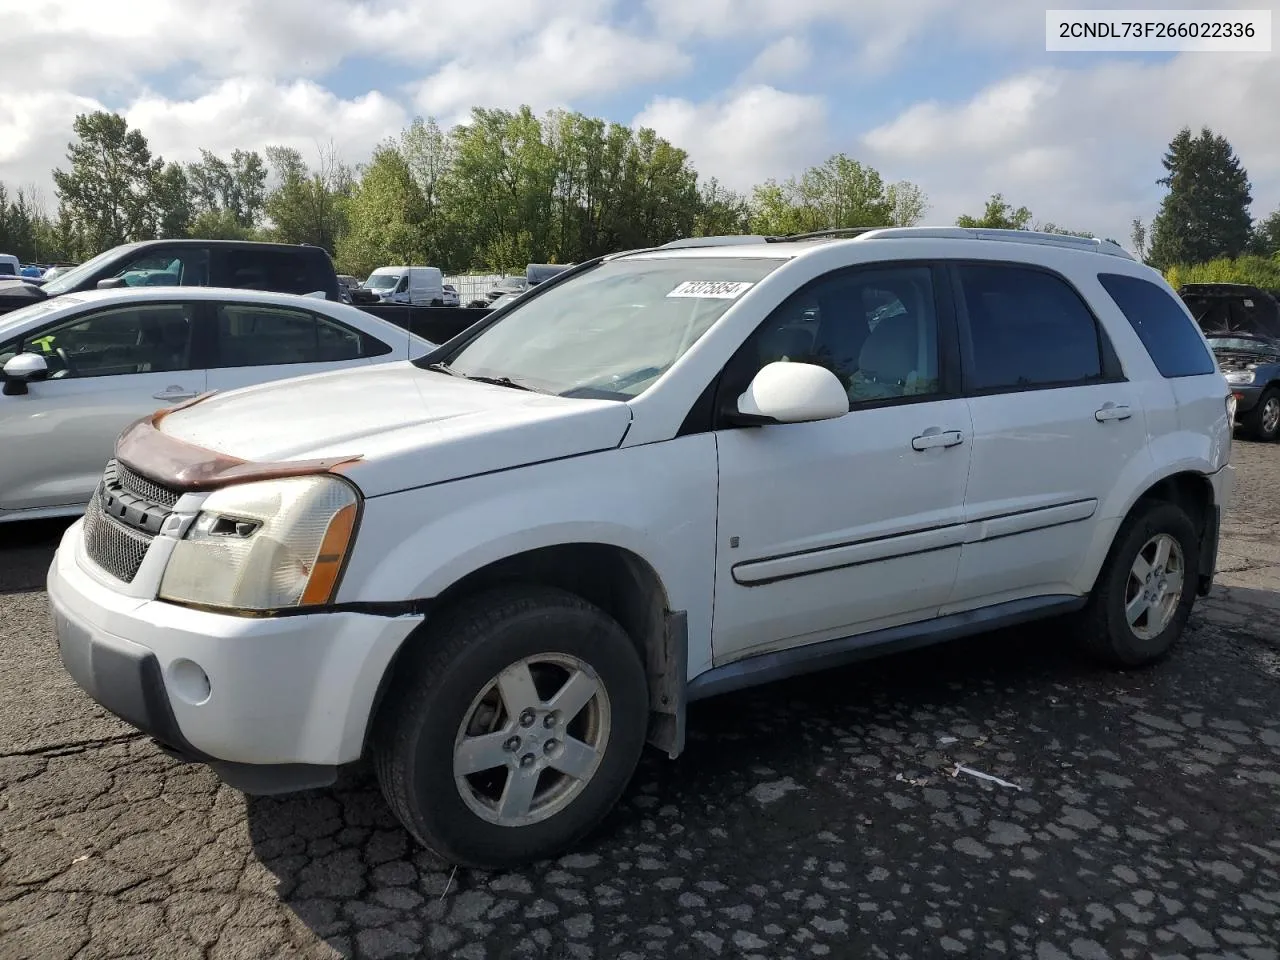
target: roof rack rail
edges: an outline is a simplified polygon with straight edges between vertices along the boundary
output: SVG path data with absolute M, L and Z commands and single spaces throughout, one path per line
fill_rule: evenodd
M 756 244 L 765 242 L 771 238 L 755 235 L 720 235 L 716 236 L 692 237 L 675 240 L 650 249 L 662 249 L 703 247 L 744 244 Z
M 1072 235 L 1013 229 L 957 227 L 891 227 L 863 232 L 858 239 L 883 239 L 906 238 L 933 239 L 970 239 L 1021 243 L 1087 250 L 1131 260 L 1135 259 L 1130 253 L 1113 241 L 1092 237 L 1080 237 Z
M 774 243 L 800 241 L 812 239 L 834 238 L 843 236 L 856 237 L 867 233 L 892 228 L 886 227 L 847 227 L 845 228 L 830 228 L 794 234 L 771 236 L 760 238 L 767 242 Z

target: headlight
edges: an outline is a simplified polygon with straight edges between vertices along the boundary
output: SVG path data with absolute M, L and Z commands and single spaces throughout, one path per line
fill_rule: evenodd
M 217 490 L 207 497 L 199 514 L 171 555 L 162 578 L 159 597 L 170 601 L 224 609 L 261 611 L 322 605 L 331 601 L 353 537 L 358 509 L 358 495 L 348 483 L 331 476 L 308 476 L 247 483 Z
M 1246 385 L 1254 383 L 1255 377 L 1255 371 L 1250 368 L 1245 370 L 1236 370 L 1228 371 L 1225 376 L 1228 383 L 1238 385 Z

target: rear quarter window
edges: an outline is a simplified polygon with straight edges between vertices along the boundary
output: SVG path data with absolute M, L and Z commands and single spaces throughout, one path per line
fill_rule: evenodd
M 1117 274 L 1098 274 L 1099 281 L 1132 326 L 1162 376 L 1166 379 L 1211 374 L 1216 371 L 1215 362 L 1194 323 L 1175 297 L 1152 282 L 1136 277 Z

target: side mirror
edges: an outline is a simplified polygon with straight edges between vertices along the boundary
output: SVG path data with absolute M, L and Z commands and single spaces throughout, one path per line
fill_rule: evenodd
M 23 395 L 28 393 L 28 383 L 44 379 L 48 374 L 47 363 L 41 355 L 33 353 L 20 353 L 9 359 L 3 367 L 4 386 L 3 391 L 4 395 Z
M 849 397 L 838 377 L 825 367 L 799 362 L 773 362 L 763 367 L 737 401 L 737 411 L 746 423 L 789 423 L 818 421 L 841 417 L 849 411 Z
M 123 277 L 113 277 L 98 281 L 96 285 L 97 289 L 117 289 L 127 286 Z

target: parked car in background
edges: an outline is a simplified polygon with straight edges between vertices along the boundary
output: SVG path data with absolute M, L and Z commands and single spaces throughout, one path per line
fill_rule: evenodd
M 487 295 L 487 300 L 491 304 L 500 297 L 505 295 L 522 293 L 528 289 L 529 285 L 528 279 L 523 276 L 512 276 L 501 279 L 492 285 Z
M 443 284 L 443 306 L 456 307 L 460 306 L 460 297 L 459 292 L 456 287 L 450 284 Z
M 1250 284 L 1185 284 L 1177 290 L 1205 335 L 1232 390 L 1236 403 L 1236 421 L 1250 438 L 1265 442 L 1280 440 L 1280 301 L 1269 291 Z
M 1207 338 L 1236 400 L 1236 420 L 1250 438 L 1265 442 L 1280 440 L 1280 340 L 1242 333 L 1234 334 L 1211 334 Z
M 122 437 L 86 517 L 66 531 L 49 570 L 48 594 L 65 669 L 99 703 L 246 792 L 285 792 L 332 784 L 341 766 L 368 756 L 391 809 L 415 839 L 453 863 L 497 870 L 557 857 L 594 829 L 624 794 L 647 741 L 672 758 L 683 752 L 689 702 L 889 652 L 1064 615 L 1087 653 L 1120 668 L 1150 664 L 1168 655 L 1214 575 L 1220 526 L 1232 492 L 1230 392 L 1192 318 L 1160 275 L 1111 243 L 1032 232 L 950 228 L 877 229 L 855 238 L 636 251 L 584 263 L 537 287 L 419 361 L 251 388 L 138 422 Z
M 216 288 L 145 288 L 103 290 L 59 296 L 0 317 L 0 521 L 82 513 L 120 431 L 136 418 L 205 393 L 349 367 L 359 367 L 415 358 L 434 345 L 356 308 L 320 298 Z
M 546 264 L 531 264 L 526 266 L 526 280 L 529 287 L 535 286 L 551 278 L 568 269 L 568 265 Z
M 0 254 L 0 278 L 17 278 L 20 276 L 21 266 L 19 259 L 15 256 L 10 254 Z
M 66 273 L 76 265 L 67 263 L 66 265 L 52 265 L 43 275 L 42 280 L 46 283 Z
M 438 268 L 426 266 L 397 266 L 375 268 L 363 286 L 377 293 L 382 303 L 441 306 L 444 302 L 443 279 L 442 271 Z
M 0 314 L 64 294 L 106 288 L 145 286 L 222 287 L 299 294 L 321 293 L 329 300 L 340 301 L 340 287 L 331 258 L 324 249 L 316 246 L 235 241 L 185 240 L 154 240 L 116 246 L 40 285 L 20 281 L 0 284 Z

